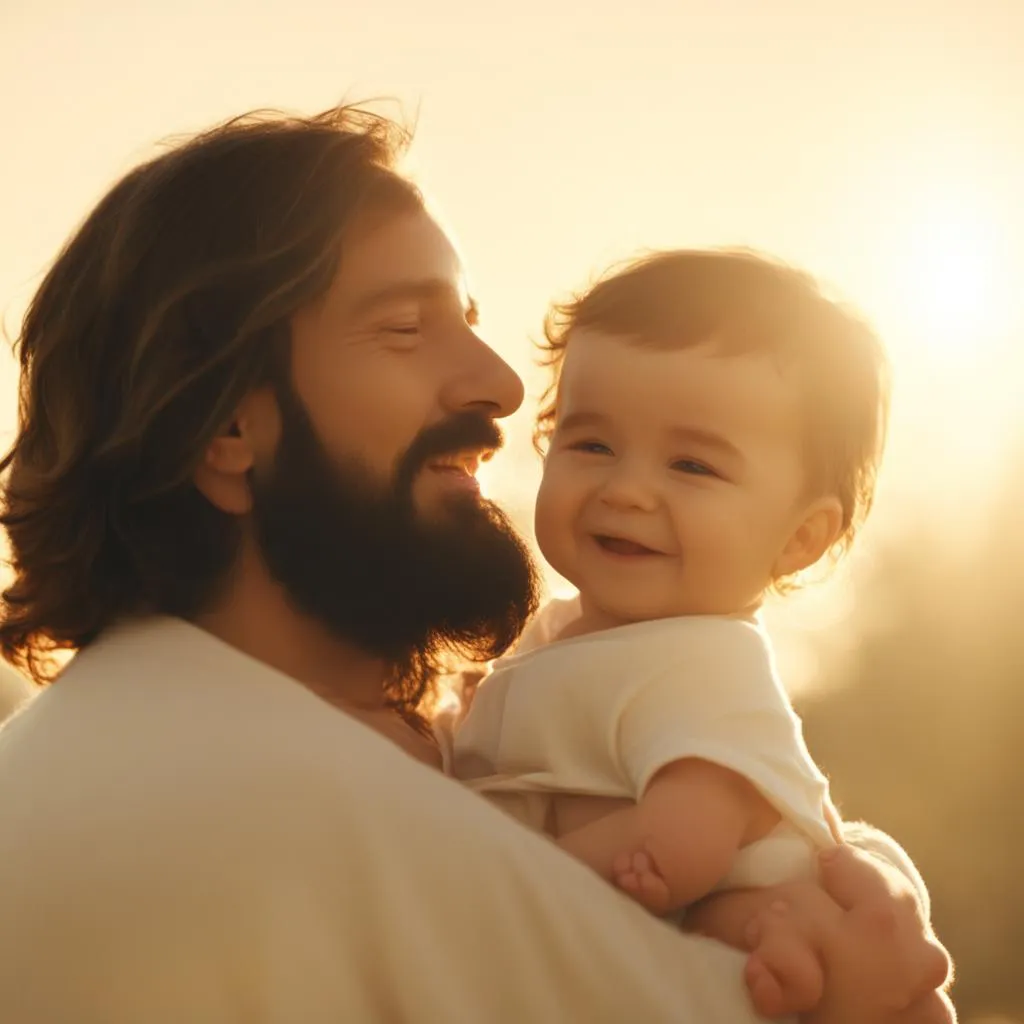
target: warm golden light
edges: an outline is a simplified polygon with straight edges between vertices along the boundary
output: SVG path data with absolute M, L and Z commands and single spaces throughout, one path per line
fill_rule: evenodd
M 892 356 L 895 400 L 878 504 L 850 559 L 827 581 L 770 604 L 766 616 L 778 643 L 782 677 L 801 698 L 810 748 L 828 772 L 844 812 L 892 829 L 917 860 L 932 888 L 940 934 L 958 959 L 957 1001 L 963 1022 L 1024 1020 L 1020 862 L 1024 729 L 1024 530 L 1024 81 L 1022 0 L 842 5 L 804 0 L 690 4 L 660 0 L 588 5 L 531 0 L 504 6 L 461 0 L 344 5 L 311 0 L 179 1 L 168 6 L 95 0 L 91 3 L 0 3 L 5 150 L 0 167 L 0 324 L 13 336 L 41 276 L 71 231 L 120 174 L 155 152 L 153 143 L 264 105 L 312 113 L 344 98 L 398 97 L 380 108 L 418 126 L 408 166 L 456 237 L 485 319 L 479 333 L 525 378 L 530 396 L 503 427 L 508 444 L 478 475 L 481 488 L 530 537 L 540 468 L 529 434 L 546 375 L 533 365 L 544 308 L 610 265 L 648 248 L 747 245 L 808 269 L 871 319 Z M 10 441 L 17 414 L 17 365 L 0 348 L 0 452 Z M 551 592 L 566 597 L 572 588 L 548 570 Z M 441 692 L 441 710 L 458 706 L 453 692 Z
M 995 215 L 963 196 L 941 194 L 921 205 L 907 226 L 905 293 L 901 296 L 904 316 L 921 341 L 921 356 L 938 362 L 971 363 L 991 350 L 997 339 L 1007 331 L 1011 315 L 1009 269 L 1000 225 Z

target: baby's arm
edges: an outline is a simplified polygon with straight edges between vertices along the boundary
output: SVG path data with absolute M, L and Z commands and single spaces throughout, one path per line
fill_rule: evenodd
M 685 906 L 707 894 L 727 873 L 740 848 L 767 832 L 778 820 L 778 814 L 745 778 L 723 767 L 701 759 L 689 758 L 671 763 L 659 771 L 635 806 L 616 811 L 579 829 L 558 836 L 558 845 L 610 881 L 621 880 L 621 859 L 642 850 L 651 861 L 651 870 L 631 895 L 650 910 L 661 915 Z

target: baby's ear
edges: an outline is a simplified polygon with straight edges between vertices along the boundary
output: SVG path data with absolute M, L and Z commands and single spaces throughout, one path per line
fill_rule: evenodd
M 836 496 L 827 496 L 817 500 L 809 506 L 781 552 L 774 568 L 775 579 L 781 579 L 794 575 L 814 565 L 832 548 L 841 535 L 844 515 L 841 503 Z

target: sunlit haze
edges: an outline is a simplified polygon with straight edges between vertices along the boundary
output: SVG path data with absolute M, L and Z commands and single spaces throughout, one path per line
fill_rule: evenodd
M 1022 432 L 1021 282 L 1024 278 L 1024 73 L 1019 57 L 1024 7 L 1005 0 L 898 5 L 869 0 L 853 9 L 803 1 L 642 2 L 601 8 L 529 0 L 501 9 L 463 0 L 365 5 L 250 0 L 212 5 L 186 0 L 159 9 L 108 0 L 3 7 L 1 18 L 5 143 L 0 171 L 0 293 L 7 329 L 13 335 L 29 295 L 66 236 L 110 183 L 163 139 L 248 109 L 269 105 L 311 112 L 341 100 L 393 96 L 418 129 L 410 165 L 457 236 L 482 305 L 485 336 L 527 377 L 531 398 L 508 428 L 509 449 L 486 469 L 486 487 L 527 527 L 540 465 L 529 446 L 530 419 L 545 379 L 534 369 L 532 348 L 547 301 L 583 284 L 607 264 L 650 246 L 751 245 L 807 267 L 879 325 L 890 346 L 897 379 L 892 441 L 876 517 L 859 556 L 866 559 L 889 522 L 968 522 L 1009 468 L 1010 440 Z M 780 621 L 795 686 L 807 672 L 786 642 L 787 622 L 832 621 L 846 599 L 839 580 L 797 600 Z M 15 416 L 14 375 L 8 366 L 0 377 L 0 427 L 9 432 Z

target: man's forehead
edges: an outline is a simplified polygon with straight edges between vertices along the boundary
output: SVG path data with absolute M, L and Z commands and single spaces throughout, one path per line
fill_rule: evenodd
M 406 288 L 420 291 L 444 289 L 455 293 L 468 305 L 468 286 L 462 261 L 451 239 L 435 220 L 426 213 L 420 211 L 391 218 L 357 234 L 345 245 L 332 289 L 334 299 L 348 306 L 361 303 L 375 294 L 386 295 Z

